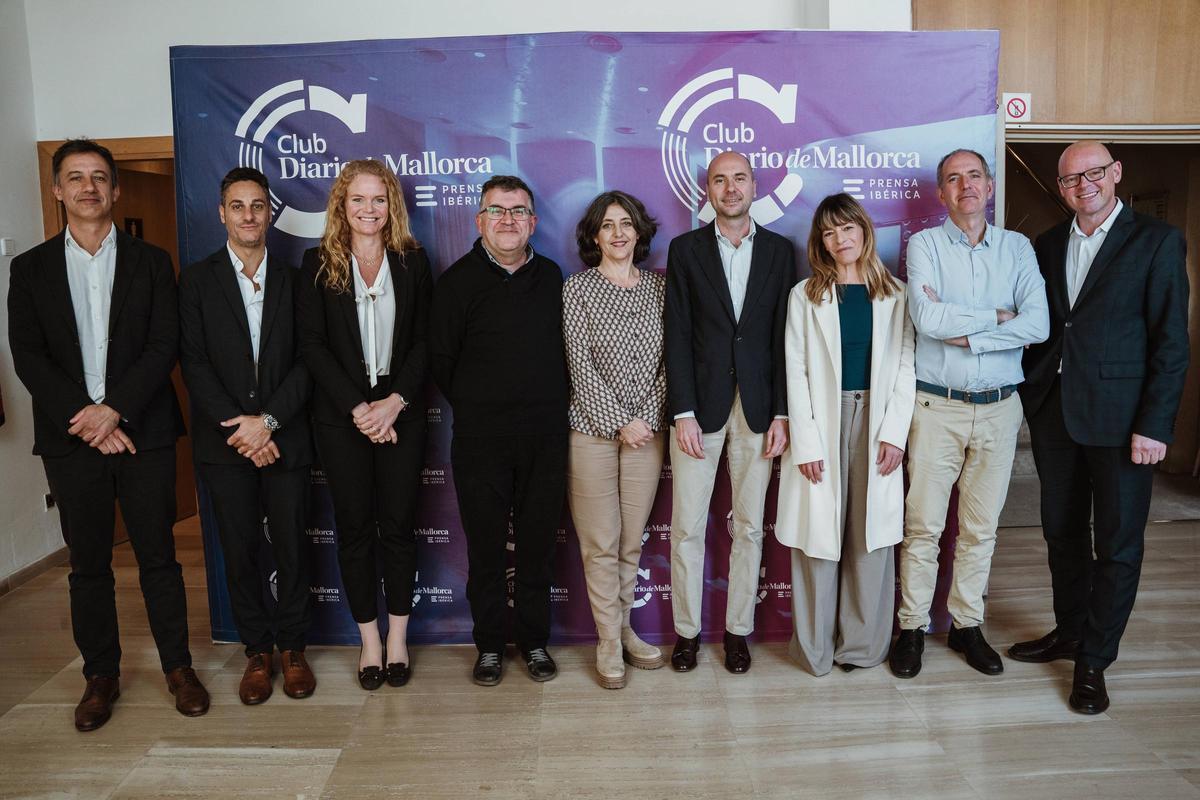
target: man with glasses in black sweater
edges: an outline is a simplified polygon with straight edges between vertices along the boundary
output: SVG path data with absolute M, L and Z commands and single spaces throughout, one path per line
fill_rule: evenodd
M 451 461 L 463 529 L 468 543 L 468 595 L 474 623 L 473 637 L 479 653 L 472 676 L 478 685 L 492 686 L 501 682 L 505 634 L 506 580 L 510 525 L 515 556 L 513 637 L 533 680 L 550 681 L 558 671 L 546 648 L 550 630 L 550 594 L 555 536 L 561 518 L 566 474 L 568 387 L 561 328 L 563 275 L 556 262 L 535 253 L 529 242 L 537 223 L 532 191 L 516 176 L 495 176 L 484 184 L 476 220 L 480 235 L 469 252 L 446 270 L 435 286 L 429 340 L 433 376 L 454 411 Z

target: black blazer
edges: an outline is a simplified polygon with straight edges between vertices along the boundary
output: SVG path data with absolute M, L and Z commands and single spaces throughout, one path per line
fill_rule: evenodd
M 177 357 L 178 339 L 177 289 L 170 256 L 163 250 L 117 230 L 116 235 L 116 265 L 111 300 L 104 403 L 121 414 L 120 426 L 139 450 L 170 446 L 185 430 L 170 376 Z M 66 267 L 64 232 L 13 259 L 8 300 L 10 345 L 17 374 L 32 395 L 35 426 L 33 454 L 45 456 L 65 456 L 86 443 L 67 433 L 70 418 L 92 402 L 86 390 L 81 352 Z
M 788 293 L 796 281 L 794 250 L 789 240 L 760 226 L 756 226 L 750 270 L 740 321 L 736 321 L 715 235 L 715 222 L 674 238 L 669 246 L 665 311 L 665 356 L 670 416 L 693 410 L 703 432 L 717 431 L 728 421 L 736 389 L 740 394 L 746 420 L 754 432 L 765 432 L 774 417 L 787 415 L 784 342 Z
M 194 454 L 200 463 L 241 464 L 248 461 L 225 442 L 234 430 L 220 426 L 220 421 L 243 415 L 272 414 L 282 426 L 272 436 L 280 451 L 282 467 L 289 469 L 311 463 L 313 452 L 307 409 L 312 383 L 296 342 L 293 303 L 294 268 L 268 254 L 260 339 L 260 354 L 256 372 L 247 314 L 226 245 L 208 257 L 183 269 L 180 278 L 181 367 L 190 397 Z
M 350 412 L 359 404 L 367 401 L 370 388 L 362 345 L 353 290 L 338 294 L 316 283 L 319 266 L 319 248 L 312 248 L 305 252 L 295 288 L 298 335 L 301 353 L 315 382 L 311 413 L 314 420 L 325 424 L 354 427 Z M 427 336 L 432 287 L 430 262 L 423 248 L 401 254 L 390 250 L 387 254 L 396 304 L 389 374 L 383 378 L 389 391 L 400 394 L 408 404 L 396 419 L 396 425 L 425 420 L 425 384 L 428 367 Z
M 1056 378 L 1061 358 L 1063 415 L 1070 438 L 1083 445 L 1107 447 L 1127 446 L 1133 432 L 1168 444 L 1173 439 L 1174 423 L 1189 361 L 1187 321 L 1189 288 L 1185 265 L 1185 240 L 1179 230 L 1163 222 L 1134 212 L 1127 204 L 1114 222 L 1088 272 L 1073 309 L 1069 304 L 1066 277 L 1066 257 L 1071 221 L 1067 221 L 1041 234 L 1034 246 L 1046 284 L 1050 313 L 1050 335 L 1046 342 L 1030 346 L 1023 358 L 1025 381 L 1019 389 L 1026 414 L 1032 418 L 1041 407 Z

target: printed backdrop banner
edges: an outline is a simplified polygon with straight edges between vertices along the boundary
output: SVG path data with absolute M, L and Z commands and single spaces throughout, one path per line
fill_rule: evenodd
M 291 45 L 171 48 L 180 262 L 190 264 L 223 245 L 226 236 L 217 214 L 220 178 L 233 166 L 256 166 L 269 177 L 274 218 L 268 241 L 271 252 L 296 264 L 323 232 L 325 199 L 342 163 L 355 158 L 377 158 L 395 172 L 403 188 L 415 231 L 439 273 L 469 249 L 477 234 L 475 219 L 482 184 L 494 174 L 519 174 L 535 191 L 539 221 L 533 244 L 570 274 L 581 268 L 574 242 L 574 227 L 590 199 L 604 189 L 619 188 L 638 196 L 660 223 L 647 266 L 662 270 L 670 238 L 713 219 L 703 191 L 707 163 L 719 152 L 744 152 L 755 168 L 758 190 L 752 212 L 756 221 L 792 239 L 802 260 L 812 212 L 825 195 L 844 191 L 862 200 L 877 226 L 884 262 L 903 275 L 903 248 L 910 234 L 944 220 L 934 180 L 937 160 L 952 148 L 966 147 L 994 157 L 998 40 L 997 32 L 890 33 L 775 31 L 727 33 L 570 33 Z M 449 464 L 452 411 L 431 384 L 428 417 L 430 432 L 418 524 L 420 563 L 410 638 L 418 642 L 469 642 L 471 617 L 465 596 L 466 550 Z M 311 642 L 357 642 L 357 632 L 344 601 L 336 561 L 336 531 L 323 473 L 314 467 L 310 525 L 316 617 Z M 669 544 L 671 472 L 667 463 L 646 533 L 633 619 L 636 627 L 652 640 L 671 640 Z M 553 597 L 556 642 L 594 638 L 577 541 L 564 507 Z M 775 483 L 769 498 L 756 627 L 762 638 L 786 638 L 791 632 L 789 553 L 774 540 Z M 703 629 L 711 636 L 724 630 L 725 576 L 730 542 L 730 489 L 723 467 L 710 506 Z M 236 641 L 211 505 L 201 486 L 201 507 L 214 638 Z

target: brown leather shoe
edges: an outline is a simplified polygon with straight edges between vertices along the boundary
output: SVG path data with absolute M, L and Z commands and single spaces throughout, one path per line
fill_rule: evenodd
M 101 727 L 110 719 L 113 705 L 120 695 L 119 688 L 119 679 L 115 677 L 95 676 L 88 678 L 84 694 L 75 709 L 74 722 L 76 729 L 82 732 L 92 731 Z
M 303 651 L 295 650 L 284 650 L 280 653 L 284 684 L 284 691 L 290 697 L 296 699 L 307 698 L 314 693 L 316 685 L 316 679 L 307 662 Z
M 249 657 L 239 687 L 239 697 L 242 703 L 249 705 L 255 705 L 265 702 L 271 695 L 273 690 L 272 683 L 273 669 L 271 653 L 257 653 Z
M 181 666 L 165 674 L 166 680 L 170 693 L 175 696 L 177 711 L 186 716 L 199 716 L 205 714 L 209 708 L 209 694 L 196 675 L 192 667 L 188 666 Z

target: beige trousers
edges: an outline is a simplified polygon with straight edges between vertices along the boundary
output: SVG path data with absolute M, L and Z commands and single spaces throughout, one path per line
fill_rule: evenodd
M 680 451 L 673 431 L 670 436 L 671 459 L 673 479 L 671 539 L 672 603 L 675 631 L 681 637 L 692 638 L 700 634 L 702 606 L 705 544 L 710 502 L 721 452 L 726 451 L 732 491 L 733 526 L 729 566 L 725 628 L 730 634 L 747 635 L 753 632 L 755 605 L 762 551 L 764 505 L 773 462 L 764 458 L 765 433 L 753 433 L 745 419 L 739 395 L 736 395 L 727 423 L 716 432 L 703 434 L 704 459 L 695 459 Z
M 895 592 L 894 547 L 888 546 L 868 553 L 866 538 L 867 483 L 871 470 L 877 469 L 869 435 L 869 391 L 841 391 L 840 502 L 844 519 L 840 561 L 812 558 L 799 549 L 792 549 L 792 602 L 794 633 L 788 651 L 805 670 L 817 676 L 829 673 L 834 663 L 871 667 L 883 662 L 890 646 Z
M 571 431 L 569 441 L 567 483 L 569 503 L 579 542 L 589 598 L 599 639 L 619 640 L 622 626 L 629 622 L 646 523 L 657 491 L 664 455 L 664 434 L 659 434 L 647 444 L 635 449 L 620 442 Z
M 952 487 L 958 485 L 958 530 L 948 608 L 956 629 L 981 625 L 984 617 L 983 593 L 986 589 L 999 515 L 1007 493 L 1023 409 L 1017 394 L 993 404 L 970 404 L 918 391 L 908 445 L 909 490 L 906 499 L 906 530 L 901 549 L 901 605 L 898 615 L 901 629 L 927 628 L 938 571 L 939 540 L 944 528 Z

